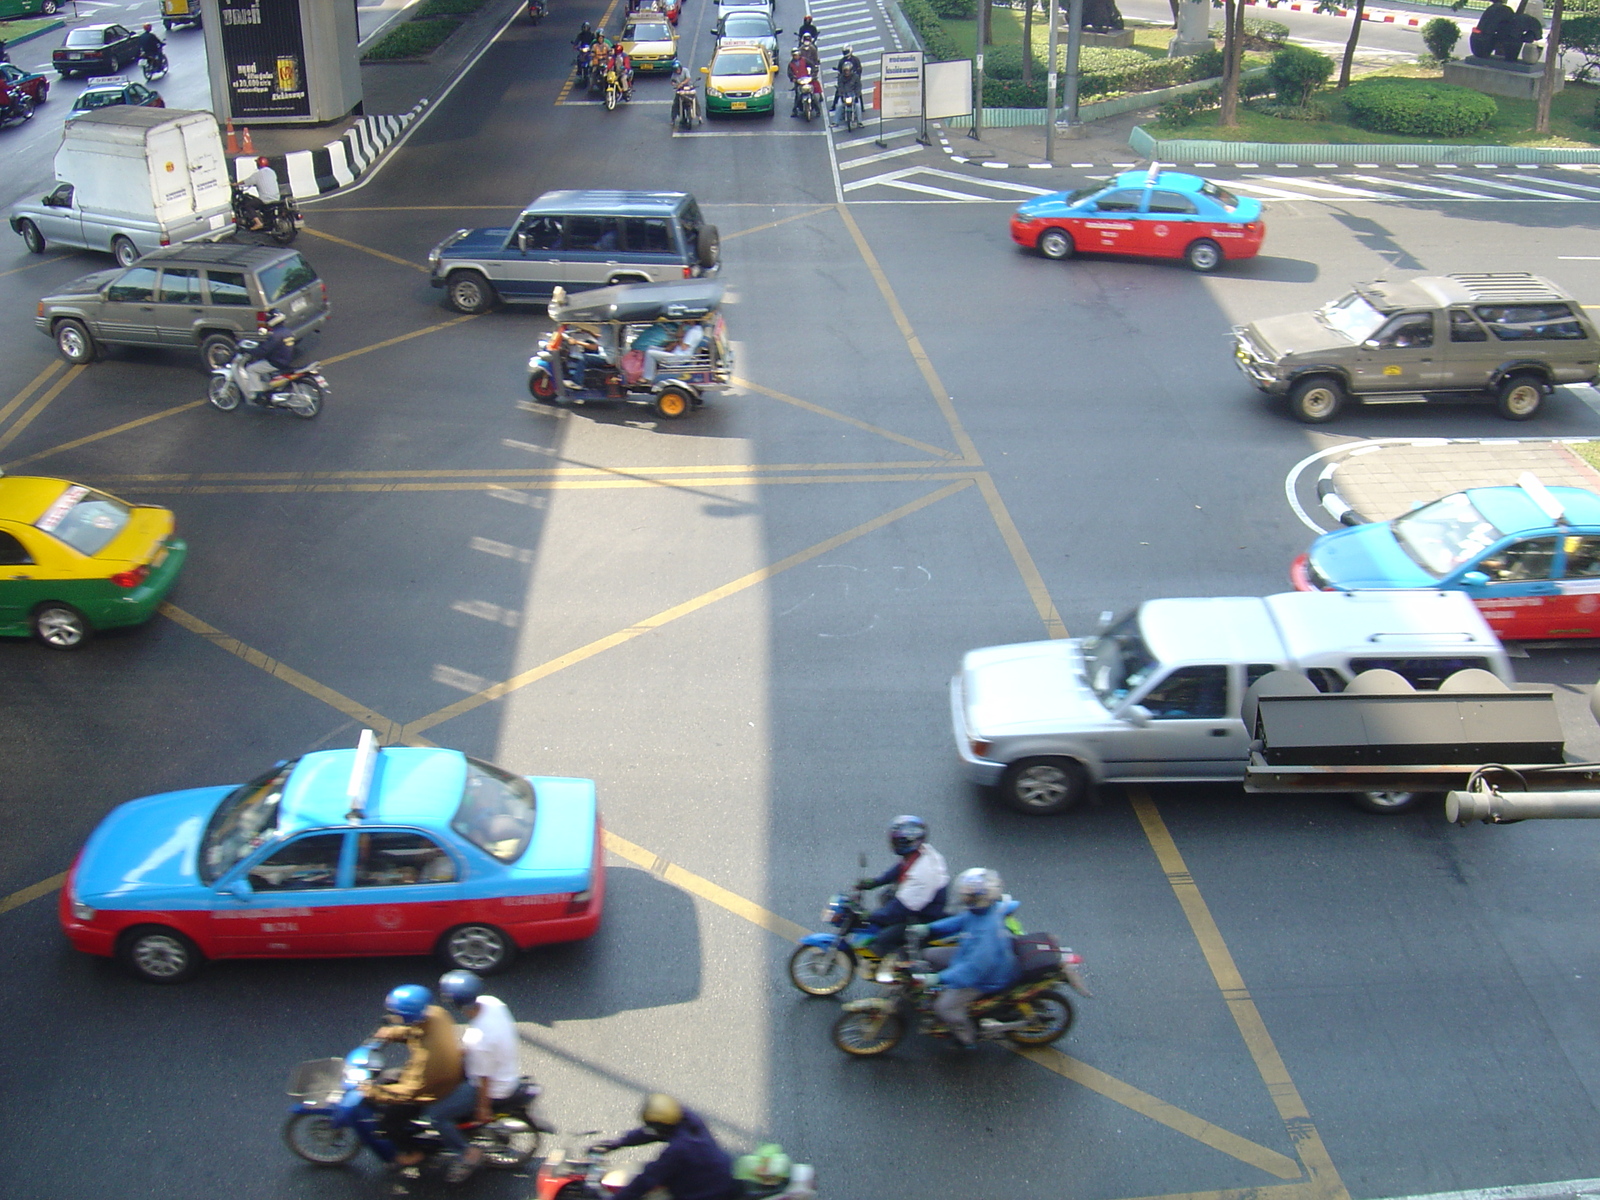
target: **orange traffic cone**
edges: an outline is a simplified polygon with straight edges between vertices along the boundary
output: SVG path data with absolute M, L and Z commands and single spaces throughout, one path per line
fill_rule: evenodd
M 246 126 L 242 132 L 242 137 L 241 150 L 244 155 L 254 155 L 255 153 L 250 130 Z
M 231 119 L 226 121 L 226 137 L 227 153 L 231 156 L 237 155 L 239 151 L 237 139 Z

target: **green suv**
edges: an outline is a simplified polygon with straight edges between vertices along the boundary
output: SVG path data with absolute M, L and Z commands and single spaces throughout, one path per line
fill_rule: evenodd
M 1555 386 L 1593 382 L 1600 374 L 1600 341 L 1582 306 L 1549 280 L 1528 273 L 1477 273 L 1358 284 L 1351 293 L 1313 312 L 1270 317 L 1233 329 L 1235 357 L 1239 367 L 1260 391 L 1287 396 L 1292 415 L 1306 423 L 1330 421 L 1350 398 L 1368 404 L 1443 401 L 1493 401 L 1500 416 L 1513 421 L 1533 417 Z
M 294 249 L 229 243 L 187 243 L 158 249 L 127 267 L 98 272 L 69 283 L 60 291 L 39 301 L 35 325 L 55 342 L 60 354 L 73 364 L 91 362 L 107 344 L 196 349 L 208 371 L 233 359 L 236 338 L 253 336 L 270 308 L 282 312 L 297 340 L 324 328 L 330 309 L 325 286 L 307 260 Z

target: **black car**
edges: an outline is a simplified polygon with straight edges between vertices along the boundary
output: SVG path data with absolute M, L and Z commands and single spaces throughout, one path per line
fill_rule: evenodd
M 138 34 L 119 23 L 82 26 L 69 31 L 64 46 L 52 53 L 52 65 L 62 78 L 118 73 L 125 64 L 139 61 Z

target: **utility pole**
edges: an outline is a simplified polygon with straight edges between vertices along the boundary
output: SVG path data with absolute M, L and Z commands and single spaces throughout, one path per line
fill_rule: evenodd
M 1079 64 L 1083 9 L 1083 0 L 1068 0 L 1068 39 L 1066 65 L 1065 102 L 1067 126 L 1072 127 L 1079 125 Z
M 1053 162 L 1055 143 L 1055 129 L 1057 116 L 1058 54 L 1058 35 L 1059 7 L 1058 0 L 1048 0 L 1047 64 L 1047 90 L 1045 146 L 1045 161 Z M 1025 54 L 1031 54 L 1031 47 L 1025 47 Z
M 980 138 L 982 129 L 984 66 L 985 59 L 984 48 L 989 35 L 989 5 L 983 0 L 979 0 L 975 52 L 976 78 L 974 92 L 974 107 L 972 123 L 968 137 L 975 139 Z

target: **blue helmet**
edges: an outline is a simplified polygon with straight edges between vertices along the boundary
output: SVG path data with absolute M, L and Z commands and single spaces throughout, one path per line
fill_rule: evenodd
M 482 991 L 482 981 L 479 976 L 469 970 L 457 969 L 446 973 L 439 980 L 439 993 L 454 1006 L 462 1007 L 476 1003 Z
M 415 984 L 407 984 L 396 987 L 388 993 L 385 1003 L 387 1011 L 396 1015 L 405 1023 L 410 1024 L 421 1020 L 427 1008 L 433 1001 L 433 994 L 426 986 Z
M 891 848 L 896 855 L 903 856 L 911 854 L 925 843 L 928 831 L 927 824 L 921 818 L 911 815 L 903 815 L 894 819 L 889 828 L 888 835 Z

